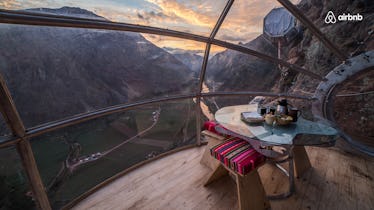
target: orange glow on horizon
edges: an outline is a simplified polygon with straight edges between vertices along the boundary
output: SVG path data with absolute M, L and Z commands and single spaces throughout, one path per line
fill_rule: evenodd
M 0 3 L 0 8 L 17 10 L 31 8 L 59 8 L 64 6 L 77 7 L 91 11 L 111 21 L 143 25 L 163 28 L 191 33 L 205 36 L 209 36 L 228 0 L 144 0 L 140 1 L 134 0 L 125 1 L 109 0 L 104 3 L 98 0 L 86 1 L 64 0 L 55 1 L 51 0 L 2 0 Z M 240 42 L 245 43 L 255 38 L 262 33 L 263 18 L 271 9 L 282 6 L 277 1 L 271 0 L 254 0 L 250 1 L 242 0 L 237 0 L 233 4 L 220 29 L 217 34 L 216 38 L 236 44 Z M 174 38 L 143 34 L 144 37 L 159 47 L 179 48 L 184 50 L 205 51 L 205 44 L 193 41 Z M 211 55 L 224 50 L 225 49 L 217 46 L 211 46 Z M 292 0 L 293 4 L 300 0 Z

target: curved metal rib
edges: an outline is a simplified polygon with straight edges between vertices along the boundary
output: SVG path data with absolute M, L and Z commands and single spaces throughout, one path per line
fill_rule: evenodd
M 0 9 L 0 23 L 20 24 L 31 25 L 49 26 L 66 27 L 80 28 L 97 29 L 101 29 L 133 32 L 154 34 L 168 36 L 185 39 L 201 42 L 214 44 L 223 47 L 234 50 L 260 58 L 279 65 L 285 66 L 291 69 L 310 76 L 313 78 L 320 80 L 324 80 L 323 77 L 293 64 L 287 62 L 250 49 L 245 47 L 214 39 L 211 38 L 184 32 L 159 28 L 155 27 L 121 23 L 99 20 L 79 18 L 75 18 L 45 14 L 42 15 L 31 12 L 19 11 L 11 11 Z
M 299 9 L 288 0 L 279 0 L 277 1 L 281 4 L 291 13 L 301 22 L 326 46 L 329 49 L 341 60 L 344 61 L 346 60 L 350 57 L 347 55 L 342 51 L 325 36 L 313 23 L 313 22 L 308 19 Z

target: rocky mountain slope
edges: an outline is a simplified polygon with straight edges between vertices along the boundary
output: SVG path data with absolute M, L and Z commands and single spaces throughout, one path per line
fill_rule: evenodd
M 198 72 L 200 72 L 202 66 L 203 58 L 202 56 L 189 52 L 186 52 L 182 53 L 177 53 L 173 54 L 175 58 L 176 58 L 182 62 L 184 64 L 189 67 L 192 71 L 196 73 L 197 77 L 198 76 Z
M 27 127 L 100 108 L 141 99 L 189 92 L 193 85 L 193 74 L 189 68 L 172 55 L 148 41 L 138 33 L 64 28 L 8 25 L 0 25 L 0 71 L 5 78 L 19 112 Z M 64 7 L 56 10 L 48 9 L 48 12 L 65 13 L 69 14 L 74 13 L 88 15 L 92 13 L 81 9 Z
M 56 15 L 60 15 L 72 17 L 87 18 L 91 19 L 106 20 L 108 20 L 90 11 L 83 9 L 75 7 L 69 7 L 65 6 L 58 9 L 44 8 L 35 8 L 27 9 L 27 11 Z
M 279 78 L 280 72 L 275 64 L 266 61 L 250 55 L 231 50 L 225 50 L 224 52 L 218 53 L 210 59 L 207 68 L 207 73 L 208 85 L 216 91 L 261 91 L 266 90 L 270 91 L 273 86 L 275 85 Z M 243 45 L 249 48 L 265 53 L 274 57 L 277 57 L 277 48 L 272 43 L 265 39 L 263 35 L 259 35 L 261 36 Z M 262 82 L 256 82 L 260 80 Z
M 350 56 L 354 56 L 364 52 L 374 50 L 374 4 L 368 0 L 346 0 L 336 1 L 314 0 L 303 0 L 297 5 L 312 22 L 343 52 Z M 373 148 L 373 140 L 372 123 L 374 120 L 374 109 L 369 105 L 373 104 L 372 99 L 372 95 L 360 95 L 349 97 L 339 97 L 333 96 L 332 108 L 334 117 L 339 127 L 357 141 Z M 317 38 L 313 36 L 308 29 L 304 29 L 303 40 L 298 44 L 289 50 L 287 58 L 289 62 L 297 64 L 321 75 L 325 75 L 341 63 L 332 52 L 327 49 Z M 359 75 L 352 77 L 341 85 L 336 88 L 332 95 L 341 94 L 374 91 L 373 86 L 369 81 L 374 81 L 373 73 L 369 73 L 374 69 L 368 69 L 367 71 Z M 304 75 L 298 74 L 290 74 L 288 79 L 289 83 L 283 84 L 290 88 L 290 92 L 302 95 L 309 95 L 313 94 L 319 82 Z M 327 24 L 323 21 L 328 11 L 333 11 L 336 16 L 340 14 L 355 14 L 359 13 L 363 16 L 363 20 L 359 22 L 355 21 L 339 21 L 334 24 Z M 311 116 L 310 110 L 311 104 L 303 101 L 298 100 L 291 102 L 295 105 L 303 108 L 303 114 Z M 351 147 L 344 146 L 345 150 Z
M 351 56 L 355 55 L 374 48 L 373 30 L 374 22 L 374 4 L 367 0 L 349 0 L 335 1 L 313 0 L 303 0 L 298 5 L 299 9 L 330 39 L 341 51 Z M 287 60 L 291 63 L 297 64 L 320 75 L 325 75 L 335 67 L 341 63 L 332 52 L 327 49 L 316 37 L 312 35 L 308 29 L 304 28 L 303 38 L 301 42 L 287 51 Z M 289 80 L 293 82 L 285 85 L 291 85 L 291 91 L 296 93 L 303 94 L 303 91 L 313 93 L 319 81 L 311 79 L 307 76 L 301 75 L 291 74 Z M 328 11 L 333 11 L 336 15 L 346 13 L 355 14 L 359 13 L 365 17 L 362 22 L 351 22 L 345 21 L 332 24 L 327 24 L 323 21 Z

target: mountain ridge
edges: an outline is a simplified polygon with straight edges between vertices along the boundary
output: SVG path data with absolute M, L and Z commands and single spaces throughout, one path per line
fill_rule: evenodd
M 178 94 L 183 94 L 193 91 L 195 82 L 193 72 L 174 56 L 145 39 L 141 34 L 130 32 L 124 32 L 104 30 L 30 26 L 14 25 L 0 25 L 0 71 L 4 77 L 12 95 L 13 99 L 26 127 L 31 127 L 39 124 L 64 118 L 77 114 L 119 104 L 128 103 L 155 97 L 163 97 Z
M 65 6 L 63 7 L 54 9 L 52 8 L 34 8 L 26 9 L 23 11 L 28 11 L 42 13 L 58 15 L 64 15 L 74 17 L 87 18 L 91 18 L 109 21 L 105 18 L 96 14 L 95 13 L 88 10 L 77 7 L 73 7 Z

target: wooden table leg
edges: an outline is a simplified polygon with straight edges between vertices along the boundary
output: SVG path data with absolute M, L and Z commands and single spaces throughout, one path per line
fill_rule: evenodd
M 295 174 L 297 178 L 301 177 L 306 171 L 312 167 L 308 156 L 305 150 L 305 147 L 303 146 L 294 146 L 293 150 L 294 162 L 294 166 Z

